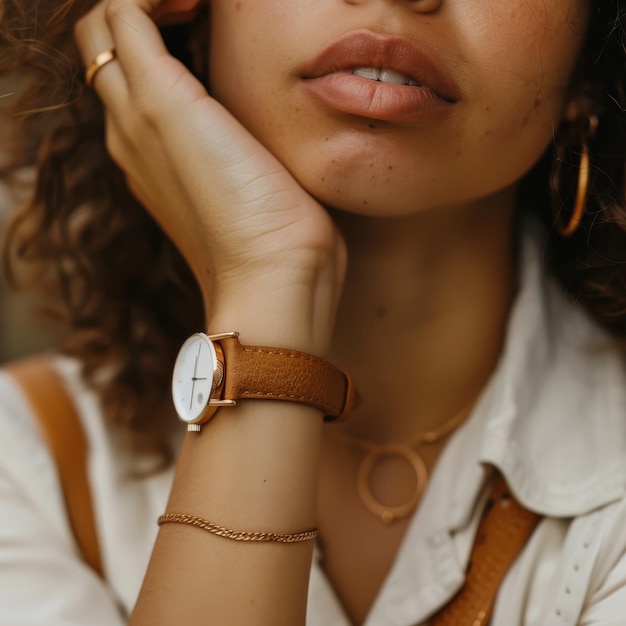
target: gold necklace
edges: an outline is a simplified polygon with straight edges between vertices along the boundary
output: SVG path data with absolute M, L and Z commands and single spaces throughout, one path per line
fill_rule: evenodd
M 395 521 L 410 516 L 416 508 L 428 483 L 429 477 L 425 462 L 415 449 L 425 444 L 431 444 L 440 440 L 460 426 L 469 414 L 472 405 L 464 408 L 448 421 L 435 430 L 419 433 L 409 442 L 405 444 L 377 444 L 365 439 L 350 436 L 340 431 L 332 430 L 333 435 L 348 445 L 366 452 L 366 455 L 360 464 L 357 476 L 357 491 L 365 507 L 380 519 L 383 524 L 388 525 Z M 398 457 L 405 460 L 413 469 L 416 479 L 416 488 L 410 499 L 404 504 L 397 506 L 388 506 L 380 502 L 372 492 L 370 484 L 371 475 L 375 467 L 383 457 Z

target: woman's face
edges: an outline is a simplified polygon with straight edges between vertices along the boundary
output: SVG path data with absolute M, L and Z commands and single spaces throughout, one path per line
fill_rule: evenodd
M 210 71 L 212 93 L 286 166 L 307 191 L 327 205 L 359 213 L 381 215 L 404 215 L 436 207 L 468 205 L 512 185 L 536 162 L 550 142 L 562 116 L 573 71 L 584 39 L 590 9 L 588 0 L 337 0 L 211 0 Z M 380 74 L 374 69 L 383 66 L 395 71 Z M 352 69 L 369 68 L 353 76 Z M 387 84 L 396 79 L 408 85 Z

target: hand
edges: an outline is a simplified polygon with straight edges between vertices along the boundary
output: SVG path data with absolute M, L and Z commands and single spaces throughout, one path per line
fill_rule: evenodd
M 102 0 L 79 24 L 75 32 L 86 65 L 101 51 L 116 48 L 118 59 L 99 70 L 95 85 L 106 109 L 107 141 L 110 153 L 126 174 L 129 186 L 183 253 L 213 309 L 208 328 L 241 331 L 244 342 L 291 347 L 321 354 L 329 337 L 343 274 L 344 245 L 326 211 L 298 185 L 281 164 L 224 109 L 208 95 L 201 84 L 165 50 L 151 12 L 158 2 L 147 0 Z M 169 501 L 170 511 L 188 511 L 208 518 L 219 510 L 219 522 L 234 528 L 266 528 L 291 533 L 314 526 L 322 419 L 318 411 L 297 403 L 250 402 L 232 409 L 231 418 L 211 420 L 211 437 L 186 437 Z M 302 544 L 296 549 L 241 549 L 233 542 L 211 536 L 207 538 L 172 527 L 160 531 L 141 593 L 129 622 L 135 626 L 175 624 L 303 624 L 312 547 Z M 169 7 L 184 0 L 168 0 Z
M 188 15 L 194 14 L 196 0 L 102 0 L 76 26 L 76 37 L 86 66 L 101 51 L 115 47 L 118 57 L 99 71 L 94 84 L 106 107 L 107 146 L 111 155 L 126 174 L 130 188 L 185 256 L 208 300 L 248 288 L 274 299 L 278 290 L 290 289 L 324 295 L 322 305 L 330 310 L 337 305 L 345 264 L 345 252 L 342 240 L 325 209 L 299 186 L 281 163 L 234 119 L 226 109 L 209 96 L 202 84 L 177 60 L 168 54 L 153 18 L 155 9 L 171 18 L 173 7 Z M 321 311 L 325 319 L 333 316 Z

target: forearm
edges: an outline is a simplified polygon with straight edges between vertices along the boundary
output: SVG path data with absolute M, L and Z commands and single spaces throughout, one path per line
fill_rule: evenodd
M 318 411 L 297 405 L 256 401 L 232 410 L 223 410 L 198 434 L 188 433 L 181 455 L 167 511 L 193 514 L 234 530 L 294 533 L 313 528 L 317 524 L 315 511 L 318 445 L 321 429 L 321 417 Z M 186 626 L 201 624 L 232 626 L 245 625 L 292 626 L 303 623 L 312 547 L 312 541 L 292 544 L 240 542 L 220 537 L 185 524 L 162 525 L 141 593 L 130 623 L 134 625 L 178 624 Z
M 197 433 L 187 434 L 178 464 L 167 512 L 192 514 L 233 530 L 272 532 L 290 535 L 316 527 L 317 472 L 322 413 L 298 403 L 244 400 L 235 408 L 222 409 Z M 185 524 L 165 524 L 161 528 L 143 587 L 130 623 L 134 626 L 177 623 L 186 626 L 197 624 L 275 626 L 304 624 L 308 581 L 313 545 L 312 541 L 291 544 L 234 541 Z M 311 332 L 311 303 L 305 303 L 305 296 L 283 300 L 276 291 L 269 290 L 273 297 L 257 301 L 257 306 L 230 300 L 212 315 L 208 326 L 210 331 L 238 330 L 244 343 L 269 344 L 321 353 L 325 340 Z
M 116 49 L 116 58 L 100 70 L 94 84 L 107 109 L 107 142 L 111 155 L 124 172 L 129 187 L 182 254 L 205 294 L 208 333 L 239 331 L 242 343 L 289 348 L 325 357 L 345 270 L 346 253 L 343 239 L 324 207 L 301 187 L 274 154 L 232 116 L 179 61 L 170 56 L 152 17 L 159 0 L 102 0 L 75 26 L 76 37 L 87 67 L 101 50 Z M 295 533 L 315 527 L 318 450 L 322 424 L 321 412 L 293 403 L 243 400 L 236 409 L 221 409 L 199 433 L 188 434 L 179 462 L 167 511 L 198 516 L 234 530 Z M 131 623 L 136 626 L 212 624 L 218 626 L 303 624 L 312 542 L 293 544 L 236 542 L 181 523 L 162 526 Z

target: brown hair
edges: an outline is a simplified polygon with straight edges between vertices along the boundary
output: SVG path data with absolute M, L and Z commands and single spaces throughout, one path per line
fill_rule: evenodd
M 61 0 L 44 3 L 28 0 L 5 0 L 0 6 L 0 80 L 15 81 L 8 91 L 18 91 L 5 101 L 4 115 L 12 115 L 5 143 L 10 161 L 0 168 L 0 179 L 9 179 L 25 168 L 34 167 L 37 172 L 32 196 L 8 227 L 5 257 L 10 282 L 24 284 L 24 267 L 28 286 L 35 286 L 48 296 L 49 312 L 70 329 L 61 351 L 82 360 L 85 380 L 98 392 L 106 416 L 120 426 L 136 448 L 157 452 L 163 461 L 169 460 L 169 420 L 160 417 L 167 400 L 171 367 L 177 348 L 187 336 L 203 327 L 202 299 L 193 277 L 176 249 L 127 189 L 123 175 L 105 151 L 102 108 L 96 96 L 79 79 L 82 68 L 73 39 L 73 23 L 94 4 L 94 0 Z M 22 271 L 17 280 L 17 260 Z
M 626 344 L 626 0 L 603 0 L 593 3 L 587 39 L 574 84 L 594 102 L 592 106 L 599 114 L 599 124 L 596 134 L 587 142 L 592 160 L 587 203 L 582 224 L 571 238 L 560 237 L 555 227 L 549 189 L 550 173 L 554 158 L 554 149 L 549 150 L 521 183 L 522 203 L 539 216 L 549 230 L 548 263 L 572 297 L 588 310 L 594 318 L 611 332 L 622 346 Z M 576 189 L 580 147 L 574 145 L 570 155 L 573 163 L 563 163 L 564 168 L 573 172 L 569 196 L 573 196 Z M 559 220 L 566 223 L 570 217 L 564 214 Z
M 105 152 L 102 106 L 79 78 L 83 69 L 73 42 L 72 26 L 95 0 L 4 0 L 0 5 L 0 82 L 15 80 L 13 96 L 0 99 L 4 115 L 12 115 L 5 140 L 7 162 L 0 169 L 0 180 L 8 181 L 25 168 L 35 168 L 34 193 L 9 227 L 6 253 L 10 277 L 16 282 L 16 261 L 29 270 L 30 283 L 45 291 L 59 304 L 54 311 L 71 330 L 61 350 L 82 360 L 86 381 L 98 391 L 106 416 L 133 436 L 133 443 L 161 453 L 168 460 L 166 421 L 154 418 L 167 399 L 170 367 L 178 346 L 188 334 L 202 327 L 203 315 L 200 293 L 188 268 L 165 235 L 127 190 L 123 175 Z M 564 285 L 601 323 L 626 340 L 626 204 L 624 175 L 626 136 L 626 99 L 624 76 L 626 61 L 626 0 L 604 0 L 593 7 L 588 39 L 576 83 L 588 85 L 602 109 L 599 131 L 591 147 L 593 167 L 588 208 L 584 222 L 576 235 L 566 241 L 553 235 L 551 262 Z M 521 184 L 522 199 L 531 198 L 533 208 L 550 227 L 548 176 L 550 154 L 546 154 Z M 184 55 L 185 29 L 168 33 L 177 52 Z

